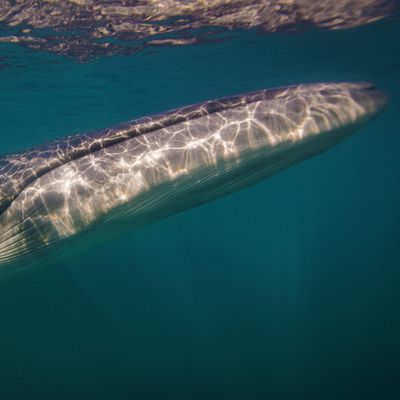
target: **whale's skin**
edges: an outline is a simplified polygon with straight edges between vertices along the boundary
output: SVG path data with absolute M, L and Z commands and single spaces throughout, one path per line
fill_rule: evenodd
M 0 160 L 0 271 L 14 270 L 46 261 L 56 254 L 70 254 L 104 241 L 125 231 L 136 229 L 161 218 L 198 205 L 253 184 L 293 164 L 317 154 L 337 144 L 378 113 L 385 106 L 385 96 L 371 85 L 364 83 L 317 83 L 265 90 L 210 101 L 131 121 L 106 130 L 65 137 L 29 151 L 8 155 Z M 62 250 L 54 251 L 62 245 Z

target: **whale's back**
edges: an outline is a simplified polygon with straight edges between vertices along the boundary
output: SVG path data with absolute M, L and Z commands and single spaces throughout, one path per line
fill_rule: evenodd
M 258 101 L 276 97 L 283 92 L 284 88 L 263 90 L 248 93 L 244 95 L 231 96 L 187 106 L 151 116 L 136 119 L 105 129 L 67 136 L 50 142 L 42 146 L 29 150 L 0 157 L 0 215 L 7 209 L 20 192 L 35 180 L 52 170 L 71 161 L 134 137 L 186 121 L 195 119 L 218 112 Z

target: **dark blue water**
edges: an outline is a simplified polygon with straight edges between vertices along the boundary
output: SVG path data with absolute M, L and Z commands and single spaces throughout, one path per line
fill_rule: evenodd
M 237 32 L 230 41 L 194 46 L 161 48 L 128 57 L 107 57 L 85 64 L 4 44 L 1 51 L 8 65 L 0 70 L 0 129 L 2 153 L 23 149 L 66 134 L 105 127 L 118 122 L 210 98 L 274 86 L 317 81 L 371 81 L 391 97 L 387 110 L 358 134 L 332 150 L 289 169 L 249 189 L 154 224 L 59 265 L 21 275 L 0 283 L 0 399 L 344 399 L 400 399 L 400 115 L 400 34 L 398 18 L 355 29 L 337 32 L 310 31 L 296 35 L 282 34 L 262 35 L 252 32 Z

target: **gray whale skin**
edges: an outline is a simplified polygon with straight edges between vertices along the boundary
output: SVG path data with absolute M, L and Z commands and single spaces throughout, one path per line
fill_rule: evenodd
M 386 102 L 385 96 L 368 83 L 316 83 L 259 91 L 214 100 L 127 122 L 108 129 L 63 138 L 34 149 L 6 156 L 0 159 L 0 272 L 18 270 L 36 264 L 44 265 L 50 260 L 88 249 L 112 237 L 251 185 L 293 164 L 320 153 L 340 142 L 382 110 Z

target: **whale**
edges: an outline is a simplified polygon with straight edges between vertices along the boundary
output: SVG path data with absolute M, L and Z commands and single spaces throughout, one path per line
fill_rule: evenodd
M 316 155 L 336 145 L 363 126 L 383 109 L 386 103 L 386 96 L 371 84 L 362 82 L 330 82 L 303 84 L 262 90 L 216 99 L 129 121 L 110 128 L 63 137 L 29 150 L 6 155 L 0 158 L 0 272 L 16 271 L 36 265 L 44 265 L 83 251 L 92 251 L 95 246 L 148 224 L 239 190 L 262 180 L 292 165 Z

